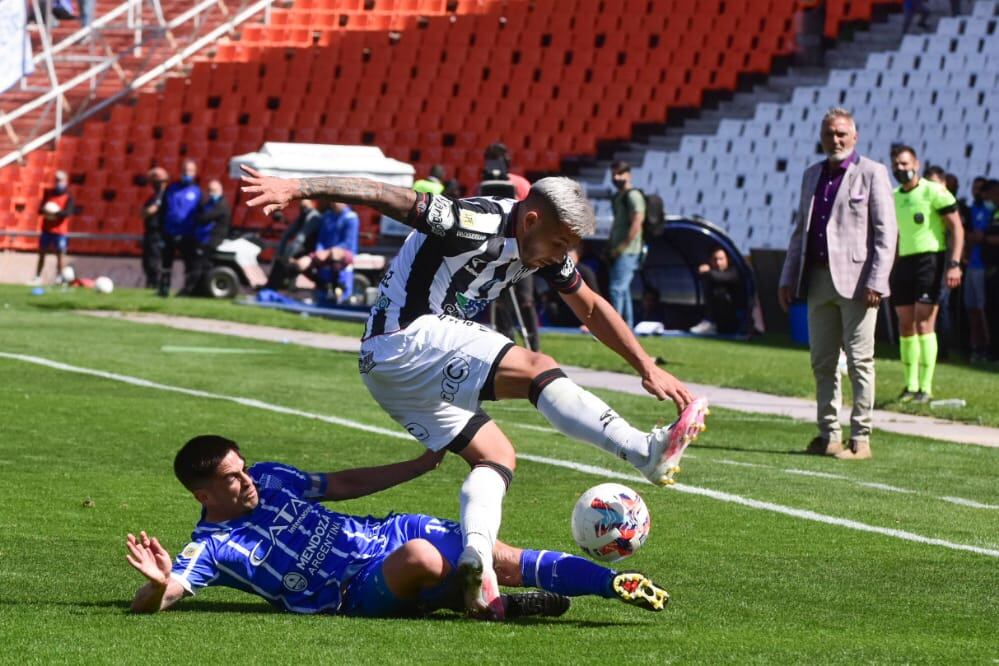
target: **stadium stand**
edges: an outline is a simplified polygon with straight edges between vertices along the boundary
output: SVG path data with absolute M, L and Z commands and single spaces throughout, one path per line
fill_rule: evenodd
M 267 25 L 245 23 L 237 40 L 223 39 L 187 69 L 113 107 L 105 119 L 87 121 L 77 136 L 64 136 L 56 149 L 32 151 L 22 165 L 0 169 L 0 226 L 33 229 L 38 195 L 56 168 L 69 168 L 83 209 L 74 230 L 138 234 L 137 205 L 146 194 L 139 177 L 155 162 L 175 173 L 180 160 L 190 155 L 201 163 L 204 177 L 224 175 L 229 156 L 258 149 L 264 140 L 378 145 L 390 156 L 413 163 L 419 174 L 441 161 L 469 188 L 479 179 L 482 146 L 499 138 L 512 148 L 518 169 L 536 172 L 557 171 L 568 155 L 594 155 L 601 141 L 630 139 L 635 123 L 663 123 L 672 111 L 699 108 L 710 94 L 735 91 L 743 76 L 764 76 L 793 52 L 795 0 L 711 0 L 695 4 L 677 0 L 652 0 L 638 5 L 597 0 L 548 1 L 504 0 L 298 0 L 285 9 L 275 8 Z M 747 160 L 779 145 L 788 155 L 782 176 L 762 183 L 744 179 L 724 208 L 704 209 L 727 224 L 747 206 L 747 226 L 758 239 L 778 228 L 776 211 L 761 223 L 767 205 L 778 207 L 807 139 L 784 141 L 783 126 L 771 130 L 762 117 L 752 123 L 726 123 L 724 137 L 686 137 L 679 153 L 647 152 L 638 184 L 655 182 L 667 192 L 702 198 L 708 180 L 735 176 L 731 151 L 735 146 Z M 837 35 L 845 26 L 870 20 L 876 5 L 898 8 L 899 0 L 834 0 L 827 3 L 826 34 Z M 134 241 L 92 240 L 82 249 L 98 253 L 136 253 Z M 269 222 L 237 206 L 235 225 L 263 228 Z M 34 247 L 33 239 L 0 237 L 0 247 Z M 671 198 L 671 210 L 685 211 L 700 204 L 695 200 Z M 696 159 L 696 170 L 681 167 L 680 155 Z M 782 108 L 760 110 L 785 119 Z M 226 180 L 227 194 L 235 192 L 235 182 Z
M 797 87 L 788 103 L 760 102 L 751 119 L 722 119 L 714 133 L 684 135 L 677 150 L 646 150 L 633 174 L 637 187 L 668 193 L 671 212 L 701 215 L 726 230 L 741 249 L 786 247 L 802 173 L 806 166 L 822 157 L 817 139 L 818 123 L 827 108 L 841 105 L 854 111 L 860 133 L 860 151 L 886 163 L 893 143 L 908 143 L 918 150 L 925 165 L 936 164 L 957 175 L 965 185 L 977 176 L 999 170 L 996 140 L 999 135 L 999 116 L 995 113 L 999 75 L 999 40 L 992 37 L 996 22 L 995 0 L 978 0 L 970 16 L 942 18 L 933 34 L 906 35 L 896 51 L 869 54 L 863 67 L 831 70 L 825 84 Z M 598 215 L 609 217 L 609 201 L 597 201 Z M 601 173 L 605 187 L 610 185 L 609 176 Z M 890 29 L 898 31 L 899 20 Z

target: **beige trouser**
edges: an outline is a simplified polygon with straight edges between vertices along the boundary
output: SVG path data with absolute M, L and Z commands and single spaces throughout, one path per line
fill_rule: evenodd
M 809 271 L 807 300 L 811 363 L 816 382 L 817 424 L 821 436 L 832 442 L 842 441 L 839 411 L 842 401 L 838 364 L 840 348 L 845 351 L 853 395 L 853 404 L 851 416 L 851 438 L 868 441 L 871 433 L 875 375 L 874 360 L 874 339 L 877 309 L 868 307 L 864 301 L 844 298 L 836 292 L 828 267 L 816 267 Z

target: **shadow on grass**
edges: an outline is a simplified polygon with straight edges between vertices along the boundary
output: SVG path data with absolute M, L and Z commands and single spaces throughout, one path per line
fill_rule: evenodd
M 294 615 L 263 602 L 241 602 L 200 600 L 179 603 L 165 611 L 171 614 L 182 613 L 262 614 L 269 615 Z M 564 617 L 548 617 L 532 616 L 508 620 L 502 624 L 514 624 L 523 626 L 542 625 L 598 629 L 603 628 L 625 627 L 646 624 L 640 619 L 625 621 L 609 621 L 575 620 Z M 0 600 L 0 607 L 5 606 L 17 607 L 34 605 L 53 606 L 79 610 L 101 608 L 116 610 L 126 613 L 130 612 L 131 600 L 117 599 L 96 601 L 36 600 Z M 358 617 L 353 619 L 376 621 L 461 622 L 481 622 L 456 612 L 441 610 L 429 615 L 379 618 L 370 618 Z

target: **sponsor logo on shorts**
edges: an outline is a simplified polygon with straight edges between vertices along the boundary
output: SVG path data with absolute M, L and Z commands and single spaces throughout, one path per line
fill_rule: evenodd
M 463 319 L 473 319 L 486 309 L 489 304 L 489 300 L 472 298 L 462 293 L 455 294 L 455 308 L 458 312 L 448 312 L 448 314 L 452 314 Z
M 461 230 L 459 230 L 454 233 L 458 237 L 476 241 L 482 241 L 487 240 L 488 236 L 484 234 Z
M 443 373 L 441 398 L 446 401 L 453 403 L 462 383 L 467 379 L 470 373 L 470 357 L 460 352 L 458 352 L 448 360 L 443 369 Z
M 373 359 L 373 352 L 363 352 L 358 360 L 360 374 L 367 374 L 376 366 L 376 362 Z
M 302 574 L 295 572 L 288 572 L 282 579 L 283 586 L 290 592 L 300 592 L 305 590 L 308 585 L 308 579 Z
M 413 422 L 409 422 L 403 427 L 416 439 L 419 441 L 425 441 L 431 436 L 427 428 L 421 424 Z
M 452 207 L 451 201 L 444 197 L 435 197 L 431 202 L 427 214 L 427 222 L 431 232 L 437 235 L 442 236 L 453 227 L 455 222 Z

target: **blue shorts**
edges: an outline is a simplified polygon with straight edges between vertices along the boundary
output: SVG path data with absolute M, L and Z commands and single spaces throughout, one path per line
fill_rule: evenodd
M 66 235 L 62 234 L 47 232 L 43 231 L 40 236 L 39 245 L 39 250 L 51 249 L 61 253 L 65 253 L 67 249 L 68 243 Z
M 429 541 L 441 554 L 454 571 L 463 548 L 463 538 L 459 523 L 422 514 L 398 514 L 389 517 L 388 539 L 384 554 L 374 558 L 354 575 L 344 586 L 344 598 L 338 614 L 365 617 L 386 617 L 417 614 L 422 609 L 440 607 L 439 600 L 446 597 L 446 582 L 422 595 L 420 599 L 400 600 L 387 589 L 382 570 L 385 559 L 407 542 L 417 539 Z

